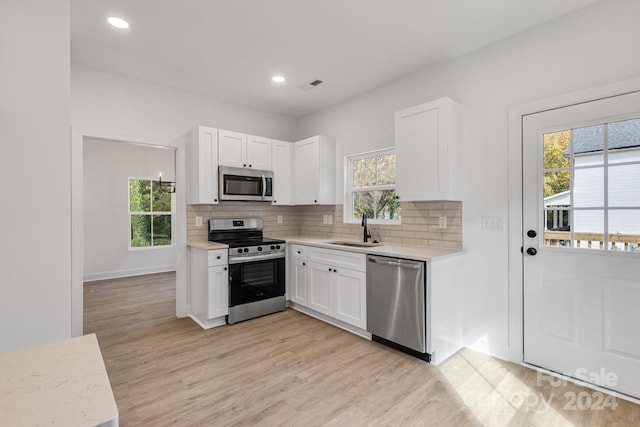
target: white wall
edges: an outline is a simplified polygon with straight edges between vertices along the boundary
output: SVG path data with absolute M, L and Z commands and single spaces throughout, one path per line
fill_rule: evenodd
M 84 280 L 91 280 L 175 270 L 176 254 L 175 248 L 129 249 L 128 180 L 136 177 L 157 179 L 158 173 L 162 172 L 163 179 L 175 181 L 175 150 L 151 147 L 90 138 L 85 138 L 83 147 L 84 185 Z
M 184 134 L 197 125 L 203 125 L 284 140 L 292 140 L 295 135 L 295 121 L 289 118 L 160 86 L 72 64 L 71 69 L 71 125 L 85 135 L 108 135 L 124 141 L 132 141 L 154 143 L 171 141 Z
M 337 160 L 341 163 L 345 155 L 393 145 L 393 113 L 398 110 L 448 95 L 463 104 L 463 236 L 467 255 L 465 261 L 465 344 L 505 358 L 509 357 L 508 225 L 507 220 L 509 204 L 508 191 L 508 108 L 513 105 L 634 77 L 640 75 L 640 56 L 635 53 L 640 45 L 640 3 L 636 0 L 613 0 L 602 2 L 573 14 L 457 59 L 410 76 L 300 120 L 298 138 L 325 132 L 337 139 Z M 481 216 L 502 216 L 506 221 L 502 232 L 480 230 Z M 342 195 L 343 175 L 339 169 L 336 192 Z
M 0 179 L 2 186 L 0 269 L 0 349 L 10 350 L 71 337 L 70 171 L 69 90 L 69 0 L 3 0 L 0 4 Z

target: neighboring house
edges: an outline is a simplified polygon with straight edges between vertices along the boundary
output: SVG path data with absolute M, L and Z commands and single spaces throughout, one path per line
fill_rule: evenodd
M 640 118 L 574 129 L 572 131 L 573 153 L 573 191 L 567 190 L 544 198 L 546 218 L 545 228 L 549 230 L 566 230 L 573 229 L 574 233 L 599 233 L 631 235 L 640 235 Z M 571 155 L 571 143 L 563 154 L 568 157 Z M 572 219 L 569 214 L 571 205 L 575 208 Z

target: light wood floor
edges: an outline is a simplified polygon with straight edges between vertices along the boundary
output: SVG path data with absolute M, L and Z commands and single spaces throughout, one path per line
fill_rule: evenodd
M 96 333 L 98 338 L 119 409 L 121 426 L 229 426 L 234 425 L 287 426 L 394 426 L 398 425 L 421 426 L 553 426 L 576 425 L 603 426 L 640 426 L 640 407 L 620 399 L 595 405 L 600 398 L 595 391 L 570 384 L 553 385 L 545 375 L 541 380 L 535 371 L 469 350 L 463 350 L 441 365 L 435 367 L 291 310 L 238 324 L 205 331 L 189 319 L 175 319 L 175 274 L 165 273 L 131 278 L 85 283 L 85 333 Z M 608 404 L 618 404 L 614 410 Z

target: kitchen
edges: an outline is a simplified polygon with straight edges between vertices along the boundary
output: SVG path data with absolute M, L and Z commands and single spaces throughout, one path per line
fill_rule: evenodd
M 35 73 L 45 59 L 49 66 L 27 82 L 18 74 L 7 80 L 7 95 L 14 105 L 7 111 L 23 111 L 21 129 L 30 129 L 44 117 L 54 117 L 67 127 L 42 122 L 28 138 L 17 131 L 7 134 L 2 140 L 30 141 L 31 153 L 18 150 L 17 144 L 3 144 L 2 159 L 31 158 L 24 162 L 3 161 L 3 182 L 11 182 L 23 177 L 26 188 L 38 193 L 43 175 L 55 183 L 69 182 L 71 171 L 68 141 L 68 116 L 55 111 L 70 111 L 73 128 L 113 139 L 153 143 L 172 140 L 197 125 L 203 124 L 290 141 L 318 134 L 332 135 L 339 141 L 336 158 L 393 145 L 393 112 L 448 95 L 463 104 L 463 245 L 466 252 L 464 273 L 465 343 L 469 347 L 513 361 L 519 347 L 512 344 L 510 320 L 514 314 L 509 264 L 509 198 L 510 138 L 508 134 L 508 108 L 513 105 L 633 78 L 639 74 L 640 66 L 633 55 L 624 54 L 635 49 L 638 37 L 635 19 L 638 13 L 634 1 L 602 1 L 561 19 L 404 78 L 317 113 L 297 119 L 217 101 L 76 64 L 69 66 L 68 41 L 69 11 L 43 7 L 41 16 L 56 16 L 45 27 L 52 47 L 35 40 L 28 48 L 43 55 L 37 62 L 22 64 Z M 2 346 L 6 350 L 70 337 L 71 265 L 69 188 L 57 185 L 35 202 L 9 186 L 9 199 L 25 209 L 2 213 L 11 227 L 4 238 L 17 249 L 7 254 L 2 264 L 4 301 L 12 300 L 11 306 L 2 306 L 3 325 L 24 313 L 32 315 L 20 329 L 5 329 Z M 24 96 L 39 99 L 42 88 L 33 82 L 57 88 L 46 103 L 20 110 Z M 341 217 L 339 202 L 334 208 L 308 208 L 309 222 L 318 209 L 320 218 L 313 227 L 323 228 L 322 216 Z M 48 287 L 34 287 L 43 296 L 34 300 L 31 290 L 8 286 L 8 282 L 54 283 Z M 43 255 L 41 270 L 33 271 L 19 254 L 36 252 Z M 481 217 L 502 217 L 502 231 L 481 230 Z M 25 242 L 42 239 L 32 224 L 41 224 L 49 230 L 49 240 L 34 248 Z M 10 38 L 41 34 L 34 26 L 20 29 L 10 25 Z M 555 60 L 565 65 L 550 74 L 544 63 Z M 336 190 L 339 199 L 344 182 L 340 173 L 336 177 Z M 44 328 L 36 312 L 50 319 Z M 44 205 L 50 207 L 46 219 L 40 213 Z M 22 61 L 20 51 L 7 61 Z M 601 58 L 592 56 L 594 48 L 600 49 Z M 352 236 L 358 237 L 358 226 L 353 226 Z M 580 34 L 579 39 L 566 36 Z

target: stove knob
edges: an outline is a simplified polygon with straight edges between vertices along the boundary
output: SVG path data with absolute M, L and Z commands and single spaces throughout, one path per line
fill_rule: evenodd
M 260 252 L 264 249 L 262 247 L 258 247 L 257 250 L 259 252 Z
M 272 245 L 270 248 L 272 250 L 276 249 L 276 247 Z
M 238 249 L 237 251 L 238 253 L 242 253 L 244 251 L 242 249 Z
M 249 250 L 248 248 L 244 248 L 243 251 L 244 252 L 246 253 L 250 251 Z
M 282 246 L 278 245 L 277 244 L 276 249 L 280 250 L 278 249 L 281 249 L 281 247 Z

